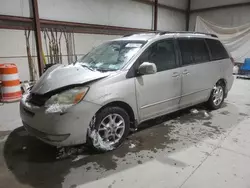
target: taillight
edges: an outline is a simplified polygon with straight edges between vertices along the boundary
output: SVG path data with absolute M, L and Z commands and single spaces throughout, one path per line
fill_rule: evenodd
M 233 65 L 235 65 L 235 62 L 233 57 L 230 57 L 230 59 Z

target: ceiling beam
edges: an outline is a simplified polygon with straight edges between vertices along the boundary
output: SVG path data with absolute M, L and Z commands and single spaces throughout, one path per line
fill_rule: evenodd
M 241 3 L 226 5 L 217 6 L 213 7 L 204 8 L 191 10 L 190 13 L 202 12 L 207 11 L 216 10 L 228 8 L 242 7 L 246 6 L 250 6 L 250 2 L 244 2 L 246 3 Z

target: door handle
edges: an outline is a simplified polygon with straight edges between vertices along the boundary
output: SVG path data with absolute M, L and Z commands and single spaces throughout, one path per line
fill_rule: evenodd
M 184 70 L 182 74 L 184 75 L 188 75 L 189 73 L 189 71 L 188 70 Z
M 179 77 L 181 75 L 177 72 L 174 72 L 172 76 L 173 77 Z

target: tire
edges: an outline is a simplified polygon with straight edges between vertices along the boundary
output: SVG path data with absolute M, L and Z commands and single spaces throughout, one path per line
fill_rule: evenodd
M 123 108 L 117 107 L 107 107 L 99 111 L 96 115 L 95 120 L 92 126 L 91 131 L 88 135 L 87 141 L 91 148 L 98 152 L 105 152 L 114 150 L 118 148 L 124 141 L 127 137 L 129 133 L 130 125 L 130 119 L 128 114 Z M 100 129 L 104 129 L 102 125 L 111 119 L 109 119 L 110 115 L 112 116 L 110 117 L 115 119 L 115 121 L 121 120 L 119 119 L 122 118 L 121 121 L 124 121 L 124 131 L 121 132 L 123 132 L 120 136 L 119 141 L 114 141 L 114 143 L 112 144 L 108 144 L 104 141 L 103 137 L 107 137 L 105 134 L 108 128 L 113 129 L 111 132 L 113 131 L 113 136 L 114 135 L 116 131 L 121 131 L 121 129 L 117 130 L 119 129 L 114 130 L 116 128 L 111 128 L 109 127 L 105 129 L 106 131 L 100 132 L 99 133 Z M 112 123 L 106 123 L 111 125 L 107 125 L 112 127 Z M 112 135 L 110 139 L 111 139 L 112 142 L 113 137 Z M 116 122 L 114 122 L 115 125 L 119 124 Z M 101 141 L 100 143 L 100 139 L 101 137 Z M 117 116 L 116 117 L 116 118 L 113 117 Z M 113 126 L 116 127 L 118 126 Z M 104 135 L 101 134 L 103 133 Z
M 212 110 L 216 110 L 220 108 L 224 101 L 226 95 L 225 92 L 225 86 L 223 82 L 218 82 L 215 87 L 212 91 L 210 95 L 210 97 L 207 103 L 208 107 Z M 221 98 L 220 97 L 216 103 L 215 97 L 216 99 L 216 96 L 221 96 L 216 92 L 220 92 L 219 91 L 223 92 L 220 94 L 222 95 Z

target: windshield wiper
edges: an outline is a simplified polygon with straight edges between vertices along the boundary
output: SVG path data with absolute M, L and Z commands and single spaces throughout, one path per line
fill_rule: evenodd
M 97 71 L 104 72 L 113 71 L 117 71 L 117 69 L 113 69 L 105 68 L 107 69 L 103 68 L 96 68 Z
M 81 65 L 81 66 L 87 68 L 92 71 L 94 71 L 94 69 L 86 65 L 82 64 Z

